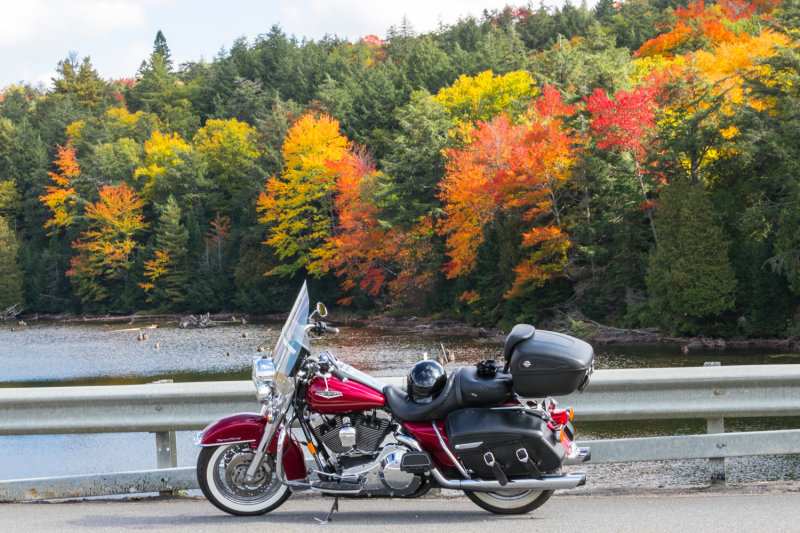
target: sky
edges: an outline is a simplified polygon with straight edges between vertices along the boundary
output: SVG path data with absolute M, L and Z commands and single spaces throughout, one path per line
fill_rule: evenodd
M 289 36 L 317 40 L 328 34 L 355 41 L 370 33 L 384 38 L 391 26 L 400 26 L 405 16 L 417 33 L 433 32 L 442 24 L 451 24 L 469 15 L 480 17 L 484 9 L 500 9 L 506 5 L 527 5 L 526 0 L 223 0 L 0 0 L 0 88 L 23 82 L 50 85 L 58 63 L 74 52 L 79 60 L 88 55 L 101 78 L 108 79 L 134 77 L 141 64 L 152 52 L 154 38 L 159 29 L 164 32 L 175 66 L 187 61 L 212 60 L 223 49 L 229 49 L 236 38 L 245 37 L 252 43 L 259 34 L 265 34 L 276 24 Z

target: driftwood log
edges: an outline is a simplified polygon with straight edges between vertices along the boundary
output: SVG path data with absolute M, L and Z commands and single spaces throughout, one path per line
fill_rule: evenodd
M 186 328 L 190 326 L 201 328 L 215 327 L 216 325 L 210 317 L 210 313 L 207 313 L 196 318 L 193 314 L 182 318 L 179 324 L 181 328 Z
M 21 310 L 17 310 L 17 307 L 21 304 L 14 304 L 13 306 L 9 307 L 0 313 L 0 320 L 5 321 L 11 320 L 15 320 L 19 314 L 20 314 Z

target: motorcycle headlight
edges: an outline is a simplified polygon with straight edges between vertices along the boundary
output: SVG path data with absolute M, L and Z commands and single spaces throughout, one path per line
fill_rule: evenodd
M 275 371 L 274 360 L 270 357 L 253 357 L 253 365 L 252 378 L 256 387 L 257 397 L 260 403 L 265 404 L 269 403 L 272 399 L 273 393 L 273 386 L 275 382 Z

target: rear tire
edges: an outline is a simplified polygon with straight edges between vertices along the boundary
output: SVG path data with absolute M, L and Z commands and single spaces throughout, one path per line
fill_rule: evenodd
M 465 495 L 474 503 L 480 507 L 495 514 L 523 514 L 531 511 L 543 505 L 553 494 L 553 490 L 536 491 L 532 490 L 525 490 L 523 491 L 509 491 L 487 492 L 464 491 Z
M 243 478 L 255 455 L 249 443 L 212 447 L 204 447 L 199 454 L 197 468 L 198 482 L 205 497 L 218 508 L 230 514 L 244 516 L 265 514 L 280 506 L 291 494 L 289 487 L 278 482 L 275 470 L 275 454 L 268 454 L 264 459 L 252 482 L 246 483 Z

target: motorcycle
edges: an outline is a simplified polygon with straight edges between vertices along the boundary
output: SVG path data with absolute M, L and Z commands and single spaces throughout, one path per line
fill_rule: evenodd
M 337 497 L 325 521 L 338 509 L 338 496 L 418 498 L 433 487 L 461 490 L 473 503 L 495 514 L 525 514 L 546 502 L 556 489 L 570 489 L 586 484 L 584 472 L 563 472 L 562 467 L 580 464 L 590 458 L 590 450 L 574 444 L 573 409 L 558 409 L 554 397 L 585 388 L 593 371 L 594 351 L 589 344 L 571 337 L 521 324 L 515 326 L 505 340 L 502 366 L 490 360 L 449 372 L 434 361 L 420 361 L 410 369 L 406 389 L 386 384 L 337 359 L 330 351 L 312 356 L 308 339 L 339 331 L 324 322 L 328 310 L 320 302 L 309 316 L 308 290 L 304 283 L 271 354 L 254 357 L 252 375 L 261 412 L 235 414 L 213 422 L 195 437 L 201 449 L 197 465 L 198 482 L 206 498 L 221 510 L 234 515 L 255 515 L 270 512 L 284 503 L 294 491 L 312 491 Z

